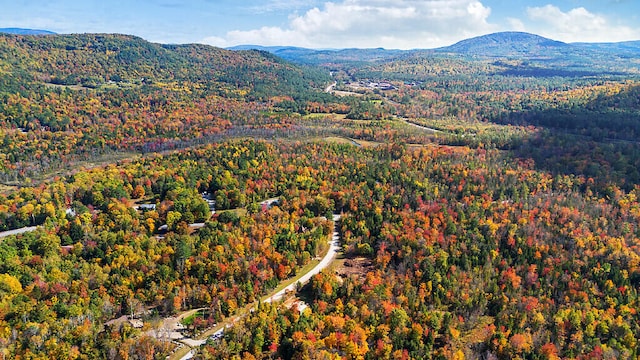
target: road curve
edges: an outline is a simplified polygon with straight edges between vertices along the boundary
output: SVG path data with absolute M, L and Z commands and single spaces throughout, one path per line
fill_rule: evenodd
M 333 89 L 336 85 L 337 87 L 337 82 L 335 82 L 325 88 L 325 93 L 330 93 Z
M 340 237 L 337 231 L 337 222 L 340 220 L 341 216 L 334 213 L 333 218 L 334 223 L 332 239 L 329 243 L 330 247 L 327 253 L 318 265 L 317 265 L 311 270 L 305 274 L 296 282 L 288 286 L 269 297 L 265 302 L 270 302 L 279 301 L 288 292 L 295 291 L 298 283 L 305 284 L 314 276 L 318 274 L 323 270 L 328 267 L 337 254 L 340 249 L 339 242 Z
M 333 234 L 329 244 L 329 249 L 321 261 L 312 269 L 301 277 L 297 281 L 274 294 L 264 301 L 268 303 L 281 300 L 287 292 L 295 291 L 298 283 L 305 284 L 313 277 L 329 266 L 337 254 L 340 249 L 339 243 L 340 237 L 337 228 L 337 224 L 341 217 L 339 214 L 333 214 Z M 191 347 L 194 348 L 204 345 L 207 340 L 183 339 L 182 342 Z M 192 349 L 179 360 L 187 360 L 192 358 L 195 354 L 195 349 Z M 224 328 L 219 330 L 210 337 L 213 338 L 220 338 L 223 334 Z
M 0 238 L 3 238 L 8 236 L 20 234 L 33 231 L 40 227 L 36 226 L 31 227 L 25 227 L 18 229 L 10 230 L 2 232 L 0 232 Z

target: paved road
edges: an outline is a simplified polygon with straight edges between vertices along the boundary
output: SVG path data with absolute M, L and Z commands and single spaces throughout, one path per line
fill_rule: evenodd
M 337 229 L 337 223 L 340 219 L 340 215 L 334 214 L 333 218 L 334 224 L 334 229 L 329 249 L 327 253 L 318 265 L 317 265 L 311 270 L 300 278 L 297 282 L 290 285 L 269 297 L 265 302 L 279 301 L 288 292 L 295 291 L 298 283 L 305 284 L 314 276 L 318 274 L 327 267 L 332 262 L 340 248 L 339 243 L 340 238 Z
M 179 360 L 185 360 L 192 359 L 196 353 L 196 350 L 192 349 L 184 356 Z
M 334 225 L 332 238 L 329 243 L 330 247 L 326 254 L 323 258 L 320 263 L 304 275 L 296 282 L 270 296 L 265 302 L 272 302 L 281 300 L 287 292 L 295 291 L 298 283 L 304 284 L 310 280 L 314 276 L 329 266 L 337 254 L 340 249 L 339 243 L 340 237 L 337 228 L 337 224 L 341 217 L 341 215 L 335 214 L 333 216 Z M 191 347 L 195 348 L 205 344 L 207 340 L 183 339 L 181 341 Z M 179 360 L 187 360 L 193 358 L 195 351 L 192 350 L 184 356 Z M 213 338 L 220 338 L 223 334 L 223 329 L 220 329 L 210 337 Z
M 8 236 L 20 234 L 28 232 L 34 231 L 40 227 L 38 226 L 34 226 L 30 227 L 26 227 L 2 232 L 0 232 L 0 238 L 3 238 Z

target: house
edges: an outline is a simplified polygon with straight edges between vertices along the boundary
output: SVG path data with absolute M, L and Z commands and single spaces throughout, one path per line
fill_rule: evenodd
M 292 309 L 294 309 L 298 311 L 298 313 L 302 314 L 309 306 L 308 304 L 301 300 L 297 300 L 293 302 L 289 308 Z
M 274 206 L 278 206 L 280 203 L 278 198 L 273 198 L 275 199 L 269 199 L 261 202 L 260 204 L 263 212 L 266 211 Z
M 215 213 L 215 207 L 216 203 L 215 200 L 206 200 L 207 203 L 209 208 L 212 213 Z
M 145 212 L 145 211 L 149 211 L 156 210 L 156 204 L 142 204 L 138 206 L 138 208 L 139 210 Z

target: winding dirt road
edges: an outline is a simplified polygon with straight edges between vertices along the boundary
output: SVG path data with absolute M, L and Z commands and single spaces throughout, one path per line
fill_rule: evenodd
M 397 117 L 395 118 L 401 121 L 410 126 L 421 129 L 427 131 L 435 133 L 442 133 L 442 131 L 440 130 L 435 129 L 427 127 L 411 122 L 408 118 L 401 117 Z
M 336 85 L 337 87 L 337 82 L 334 82 L 334 83 L 326 87 L 328 88 L 325 89 L 325 93 L 330 93 L 333 89 Z

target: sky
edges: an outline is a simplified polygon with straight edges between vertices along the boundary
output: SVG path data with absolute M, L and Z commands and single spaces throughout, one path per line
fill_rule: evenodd
M 640 39 L 640 0 L 345 0 L 322 1 L 318 0 L 29 0 L 0 0 L 0 28 L 13 27 L 49 30 L 59 33 L 118 33 L 136 35 L 153 42 L 178 44 L 187 43 L 200 43 L 223 47 L 246 44 L 270 46 L 276 45 L 315 48 L 375 48 L 400 49 L 433 48 L 450 45 L 463 39 L 501 31 L 524 31 L 566 42 L 614 42 Z

